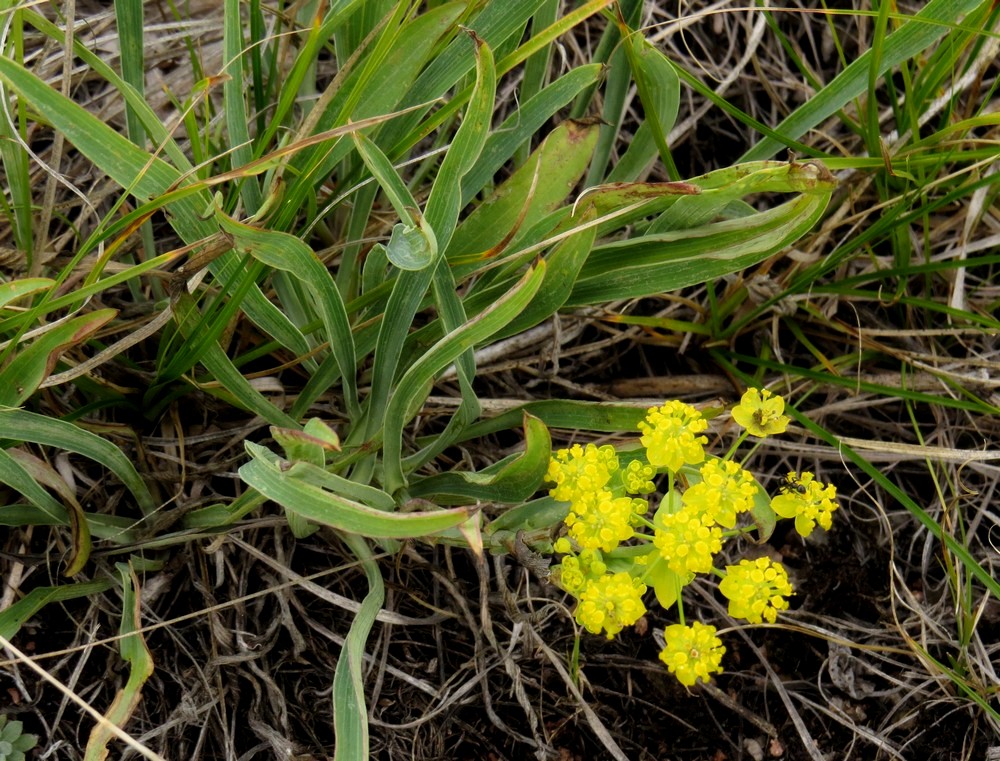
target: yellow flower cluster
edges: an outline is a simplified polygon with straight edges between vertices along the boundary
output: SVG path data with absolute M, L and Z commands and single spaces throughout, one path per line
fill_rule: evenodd
M 693 686 L 699 679 L 708 683 L 712 674 L 722 672 L 721 660 L 726 650 L 716 635 L 716 628 L 696 621 L 690 627 L 679 624 L 668 626 L 664 629 L 665 647 L 660 653 L 659 658 L 684 686 Z
M 552 544 L 563 560 L 552 568 L 554 581 L 578 600 L 573 616 L 586 631 L 612 638 L 647 612 L 642 598 L 651 584 L 662 606 L 677 605 L 684 622 L 681 590 L 700 573 L 723 577 L 718 587 L 729 602 L 729 614 L 753 623 L 774 622 L 779 612 L 788 609 L 792 588 L 784 566 L 765 557 L 741 562 L 721 570 L 713 565 L 726 540 L 749 530 L 740 526 L 740 515 L 752 512 L 757 526 L 773 525 L 774 515 L 794 519 L 797 531 L 806 537 L 818 526 L 829 529 L 836 506 L 836 488 L 819 483 L 811 473 L 789 473 L 779 494 L 769 501 L 756 479 L 731 457 L 746 436 L 764 437 L 784 432 L 790 420 L 784 413 L 784 399 L 765 389 L 748 389 L 731 415 L 745 430 L 724 459 L 706 455 L 708 421 L 696 407 L 674 400 L 650 409 L 638 426 L 642 451 L 621 460 L 614 446 L 578 445 L 554 453 L 546 474 L 552 499 L 569 504 L 564 521 L 567 533 Z M 690 686 L 722 671 L 721 662 L 725 650 L 714 627 L 697 622 L 667 626 L 661 660 L 683 685 Z M 655 493 L 657 474 L 666 474 L 666 492 L 651 520 L 647 496 Z
M 570 536 L 577 541 L 580 547 L 587 549 L 599 549 L 608 553 L 633 536 L 634 530 L 632 524 L 636 511 L 633 499 L 627 496 L 616 498 L 607 489 L 582 496 L 572 503 L 570 512 L 565 520 Z M 647 507 L 645 502 L 641 500 L 644 513 Z
M 581 548 L 609 552 L 634 535 L 634 524 L 649 510 L 646 500 L 629 497 L 624 492 L 638 493 L 639 488 L 645 488 L 653 474 L 652 469 L 639 463 L 637 467 L 629 466 L 622 474 L 616 450 L 609 445 L 599 447 L 588 443 L 585 448 L 578 445 L 557 451 L 550 462 L 545 478 L 556 485 L 549 491 L 553 499 L 570 503 L 570 509 L 565 521 L 570 536 Z
M 663 467 L 675 473 L 686 464 L 697 464 L 705 460 L 704 446 L 707 442 L 707 437 L 697 435 L 707 429 L 707 423 L 700 411 L 690 405 L 677 401 L 671 401 L 658 408 L 652 408 L 648 412 L 645 420 L 639 423 L 639 429 L 643 434 L 640 441 L 646 449 L 648 462 L 658 468 Z
M 732 528 L 736 525 L 737 515 L 751 509 L 756 491 L 754 478 L 738 464 L 732 461 L 710 460 L 700 470 L 701 481 L 691 486 L 684 492 L 682 499 L 685 506 L 709 516 L 714 523 L 726 528 Z
M 800 473 L 792 472 L 787 475 L 781 492 L 772 499 L 771 506 L 775 513 L 784 518 L 794 518 L 796 531 L 803 537 L 809 536 L 817 524 L 825 530 L 829 530 L 832 524 L 832 512 L 837 508 L 835 486 L 816 482 L 814 474 L 808 472 Z
M 642 598 L 646 591 L 646 586 L 638 579 L 625 571 L 612 574 L 607 574 L 585 585 L 579 596 L 579 603 L 575 615 L 576 620 L 588 631 L 595 634 L 606 632 L 607 638 L 611 639 L 625 627 L 634 624 L 646 611 Z
M 655 475 L 655 470 L 651 465 L 643 463 L 637 460 L 631 460 L 622 472 L 622 479 L 626 493 L 640 495 L 650 494 L 655 491 L 655 485 L 652 480 Z
M 619 462 L 614 447 L 607 445 L 599 447 L 588 443 L 585 448 L 575 444 L 570 448 L 557 451 L 550 462 L 546 475 L 546 480 L 556 485 L 550 492 L 552 498 L 566 502 L 573 503 L 604 489 L 619 466 Z
M 787 572 L 783 566 L 766 557 L 762 557 L 755 560 L 742 560 L 738 566 L 727 566 L 725 578 L 720 583 L 720 591 L 729 601 L 729 612 L 731 616 L 745 619 L 751 623 L 761 623 L 764 619 L 771 623 L 775 622 L 777 613 L 788 608 L 789 604 L 786 598 L 792 594 Z
M 691 509 L 683 509 L 679 512 L 662 516 L 662 526 L 655 529 L 653 542 L 670 569 L 682 577 L 686 576 L 690 573 L 706 573 L 711 572 L 713 556 L 722 548 L 722 531 L 710 522 L 706 523 L 706 516 Z
M 554 548 L 557 552 L 566 554 L 561 563 L 553 568 L 553 572 L 560 586 L 567 591 L 577 596 L 586 585 L 603 576 L 607 572 L 607 567 L 600 553 L 593 550 L 583 550 L 577 555 L 573 554 L 568 540 L 564 538 L 557 541 Z M 560 546 L 561 541 L 566 543 Z

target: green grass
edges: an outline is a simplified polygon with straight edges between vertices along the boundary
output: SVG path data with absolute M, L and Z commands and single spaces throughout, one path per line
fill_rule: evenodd
M 861 10 L 763 8 L 767 41 L 757 65 L 780 65 L 805 97 L 762 106 L 759 95 L 717 86 L 682 35 L 713 51 L 711 24 L 738 35 L 747 10 L 727 7 L 678 32 L 641 2 L 447 2 L 223 3 L 210 45 L 176 7 L 171 55 L 161 56 L 139 1 L 115 3 L 118 57 L 78 30 L 72 49 L 96 98 L 91 102 L 32 55 L 64 40 L 66 20 L 11 6 L 0 79 L 8 96 L 0 126 L 3 243 L 21 255 L 0 282 L 0 518 L 13 537 L 0 563 L 12 583 L 0 611 L 0 643 L 26 636 L 29 621 L 50 622 L 83 601 L 118 616 L 117 664 L 130 675 L 91 705 L 133 737 L 170 717 L 143 710 L 166 675 L 144 641 L 142 589 L 213 538 L 246 537 L 277 515 L 303 547 L 323 546 L 363 572 L 342 582 L 356 601 L 326 677 L 335 742 L 296 738 L 313 751 L 356 760 L 374 753 L 372 652 L 389 644 L 378 611 L 428 591 L 399 583 L 392 565 L 417 546 L 472 548 L 475 567 L 491 555 L 547 555 L 565 510 L 538 496 L 553 448 L 589 430 L 628 445 L 653 392 L 616 400 L 604 390 L 617 373 L 659 376 L 686 368 L 727 378 L 730 404 L 747 385 L 768 385 L 793 404 L 798 433 L 846 496 L 842 532 L 875 525 L 891 566 L 880 594 L 896 622 L 856 649 L 896 648 L 936 686 L 926 689 L 975 715 L 974 746 L 1000 725 L 989 668 L 987 615 L 1000 601 L 988 540 L 992 512 L 969 497 L 977 488 L 990 500 L 991 459 L 970 477 L 954 463 L 893 452 L 895 443 L 964 451 L 997 450 L 996 317 L 997 94 L 998 7 L 980 0 L 935 0 L 910 9 L 883 2 Z M 591 752 L 630 757 L 589 706 L 583 706 Z M 552 747 L 528 697 L 516 699 L 528 716 L 515 752 Z M 808 458 L 764 445 L 756 453 L 762 478 Z M 150 71 L 190 71 L 192 79 L 176 90 L 153 92 Z M 229 459 L 202 450 L 198 437 L 245 425 L 252 434 L 218 439 Z M 677 145 L 669 135 L 696 102 L 712 108 Z M 221 759 L 236 705 L 217 709 L 220 745 L 200 752 Z M 799 33 L 830 34 L 831 58 L 818 61 Z M 740 149 L 708 164 L 718 135 L 736 132 Z M 113 736 L 101 723 L 82 757 L 101 758 Z M 13 569 L 32 553 L 44 557 L 48 579 Z M 165 732 L 144 743 L 146 757 L 172 757 Z M 621 342 L 622 363 L 599 369 L 600 347 Z M 804 615 L 795 626 L 833 640 L 831 625 Z M 495 351 L 525 352 L 520 366 L 491 367 Z M 586 325 L 577 346 L 559 346 L 561 330 Z M 908 744 L 887 718 L 884 741 L 893 748 Z M 722 409 L 714 395 L 688 391 L 685 400 Z M 808 752 L 811 730 L 795 715 L 796 739 Z M 508 659 L 505 673 L 523 692 L 522 668 Z M 145 438 L 175 441 L 154 458 Z M 91 177 L 111 195 L 72 183 Z M 665 344 L 690 352 L 663 360 Z M 574 702 L 589 697 L 573 682 Z

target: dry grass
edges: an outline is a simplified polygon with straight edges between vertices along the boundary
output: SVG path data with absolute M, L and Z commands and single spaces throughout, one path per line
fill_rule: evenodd
M 544 565 L 530 555 L 477 558 L 453 547 L 413 544 L 381 559 L 389 591 L 366 660 L 373 756 L 384 759 L 560 758 L 685 759 L 977 759 L 1000 748 L 997 722 L 955 685 L 964 682 L 996 704 L 1000 603 L 975 583 L 912 514 L 837 451 L 799 428 L 753 455 L 757 474 L 773 486 L 790 470 L 809 470 L 838 485 L 842 508 L 829 535 L 815 541 L 777 535 L 768 547 L 734 546 L 731 551 L 779 554 L 797 578 L 793 610 L 773 627 L 728 629 L 726 671 L 711 688 L 683 689 L 658 667 L 656 638 L 667 617 L 656 608 L 637 629 L 610 642 L 585 636 L 576 659 L 571 600 L 544 579 Z M 946 314 L 849 293 L 835 284 L 894 266 L 891 252 L 871 248 L 823 276 L 829 287 L 772 304 L 720 341 L 626 324 L 629 315 L 709 323 L 713 309 L 744 281 L 715 284 L 714 303 L 704 287 L 560 317 L 499 354 L 481 357 L 477 387 L 488 411 L 518 400 L 574 398 L 635 403 L 668 397 L 700 404 L 734 400 L 738 386 L 719 358 L 766 353 L 777 363 L 816 369 L 821 379 L 793 378 L 785 390 L 813 422 L 846 438 L 996 576 L 1000 418 L 960 408 L 908 402 L 877 387 L 1000 402 L 996 332 L 950 324 Z M 364 576 L 332 532 L 297 541 L 270 507 L 218 535 L 175 534 L 167 545 L 143 543 L 134 553 L 166 560 L 163 569 L 143 577 L 142 618 L 156 668 L 128 732 L 169 759 L 332 758 L 331 677 Z M 1 706 L 39 733 L 46 758 L 79 759 L 92 723 L 66 696 L 64 688 L 96 707 L 109 705 L 123 678 L 113 636 L 118 627 L 116 601 L 99 596 L 51 607 L 23 627 L 17 643 L 64 686 L 56 690 L 15 657 L 0 663 Z M 187 511 L 236 496 L 243 440 L 265 438 L 266 424 L 196 391 L 150 428 L 124 416 L 90 416 L 156 481 L 164 506 L 147 527 L 149 537 L 164 535 Z M 684 3 L 679 24 L 672 3 L 649 10 L 649 37 L 731 102 L 765 124 L 775 124 L 812 94 L 761 15 L 726 3 Z M 44 265 L 58 268 L 118 190 L 65 145 L 39 135 L 32 176 L 51 248 Z M 844 170 L 842 198 L 820 228 L 786 255 L 746 274 L 764 303 L 810 265 L 872 226 L 885 210 L 870 173 Z M 221 54 L 217 4 L 203 3 L 182 21 L 149 26 L 150 97 L 167 122 L 177 117 L 167 93 L 187 93 L 195 76 L 177 51 L 182 37 L 194 41 L 206 72 L 218 70 Z M 684 90 L 680 117 L 669 139 L 682 176 L 732 163 L 755 137 L 700 96 Z M 906 230 L 929 264 L 997 246 L 1000 216 L 976 194 L 957 199 Z M 870 40 L 870 20 L 787 7 L 774 18 L 824 82 L 838 69 L 831 24 L 850 59 Z M 1 610 L 34 585 L 56 584 L 66 547 L 60 533 L 31 528 L 9 531 L 0 542 Z M 37 73 L 113 124 L 123 124 L 120 101 L 58 50 L 40 45 L 30 58 Z M 991 316 L 1000 294 L 981 271 L 928 283 L 920 298 Z M 74 16 L 79 35 L 110 61 L 117 51 L 109 10 L 80 3 Z M 865 152 L 861 138 L 833 119 L 805 139 L 813 146 L 851 157 Z M 119 488 L 68 460 L 54 462 L 93 504 L 122 498 Z M 454 462 L 483 466 L 518 444 L 493 436 L 448 453 Z M 457 389 L 444 382 L 420 423 L 432 431 L 452 408 Z M 592 28 L 565 42 L 561 50 L 571 63 L 586 61 L 598 33 Z M 702 586 L 687 615 L 727 621 L 711 589 Z M 971 102 L 1000 74 L 994 61 L 966 89 Z M 135 389 L 143 375 L 108 369 L 107 381 Z M 53 416 L 72 409 L 72 399 L 51 393 L 43 402 Z M 94 552 L 94 577 L 112 571 L 116 558 Z M 729 326 L 755 307 L 749 301 L 728 317 Z M 129 309 L 125 287 L 109 305 Z M 562 431 L 556 443 L 581 440 L 581 433 Z M 0 244 L 11 249 L 11 230 L 0 228 Z M 258 340 L 243 323 L 245 346 Z M 23 273 L 11 256 L 7 272 Z

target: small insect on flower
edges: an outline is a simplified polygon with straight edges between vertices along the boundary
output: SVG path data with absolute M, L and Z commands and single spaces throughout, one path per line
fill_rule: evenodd
M 771 435 L 783 433 L 786 429 L 790 419 L 783 414 L 784 406 L 783 398 L 766 389 L 757 389 L 751 388 L 744 393 L 739 404 L 732 411 L 732 418 L 740 425 L 745 428 L 750 435 L 761 438 Z
M 782 490 L 786 492 L 794 492 L 800 495 L 805 495 L 807 492 L 807 488 L 799 479 L 798 474 L 794 472 L 789 472 L 782 480 Z
M 835 486 L 821 483 L 816 480 L 814 474 L 807 472 L 798 473 L 790 472 L 784 478 L 781 493 L 772 498 L 772 508 L 776 514 L 784 518 L 794 518 L 796 531 L 803 537 L 808 537 L 817 525 L 828 531 L 832 524 L 832 514 L 837 508 Z

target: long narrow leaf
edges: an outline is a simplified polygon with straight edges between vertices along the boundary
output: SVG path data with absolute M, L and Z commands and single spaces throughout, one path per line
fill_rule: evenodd
M 241 478 L 264 496 L 307 520 L 346 532 L 374 538 L 408 538 L 424 536 L 458 525 L 469 517 L 468 508 L 446 510 L 400 513 L 375 509 L 298 478 L 283 469 L 282 461 L 264 447 L 247 441 L 246 448 L 253 459 L 239 469 Z
M 377 615 L 383 604 L 385 592 L 380 570 L 366 542 L 362 538 L 347 535 L 345 541 L 360 561 L 365 573 L 369 589 L 351 625 L 335 670 L 332 695 L 336 744 L 334 751 L 334 761 L 364 761 L 370 757 L 368 722 L 362 668 L 366 650 L 366 644 Z
M 953 24 L 982 4 L 982 0 L 930 0 L 917 14 L 887 38 L 881 52 L 881 58 L 873 73 L 880 76 L 909 59 L 918 55 L 947 33 Z M 793 141 L 821 123 L 867 90 L 872 69 L 871 62 L 875 52 L 868 50 L 853 61 L 823 89 L 805 102 L 775 128 L 775 132 Z M 740 162 L 771 158 L 785 146 L 772 137 L 765 137 L 741 157 Z
M 495 334 L 518 315 L 536 294 L 544 278 L 545 268 L 544 262 L 530 269 L 521 280 L 505 297 L 458 329 L 446 335 L 409 368 L 401 380 L 387 407 L 383 449 L 386 490 L 391 493 L 404 485 L 402 466 L 402 430 L 417 412 L 417 403 L 427 394 L 434 375 L 456 360 L 464 352 Z
M 9 640 L 15 636 L 23 624 L 34 616 L 48 604 L 86 597 L 95 597 L 113 586 L 111 580 L 100 580 L 59 586 L 37 587 L 9 607 L 0 612 L 0 637 Z
M 238 248 L 246 250 L 254 257 L 268 266 L 291 274 L 308 290 L 322 319 L 327 340 L 339 366 L 348 413 L 353 417 L 358 416 L 358 401 L 355 375 L 357 362 L 354 341 L 347 313 L 333 278 L 312 250 L 300 239 L 282 232 L 266 230 L 241 223 L 217 211 L 217 218 L 222 228 L 232 235 Z
M 141 511 L 148 515 L 157 509 L 157 504 L 129 458 L 114 444 L 76 425 L 54 418 L 19 409 L 2 409 L 0 413 L 0 437 L 50 446 L 77 453 L 98 462 L 115 474 L 130 491 L 135 498 Z
M 124 728 L 142 697 L 141 690 L 154 671 L 153 659 L 141 632 L 141 613 L 138 578 L 130 565 L 118 563 L 117 568 L 123 593 L 121 626 L 119 632 L 122 637 L 119 647 L 123 660 L 129 664 L 128 677 L 124 686 L 119 689 L 112 704 L 105 715 L 107 723 L 97 723 L 90 734 L 84 757 L 85 761 L 103 761 L 109 754 L 108 744 L 115 736 L 108 725 Z

